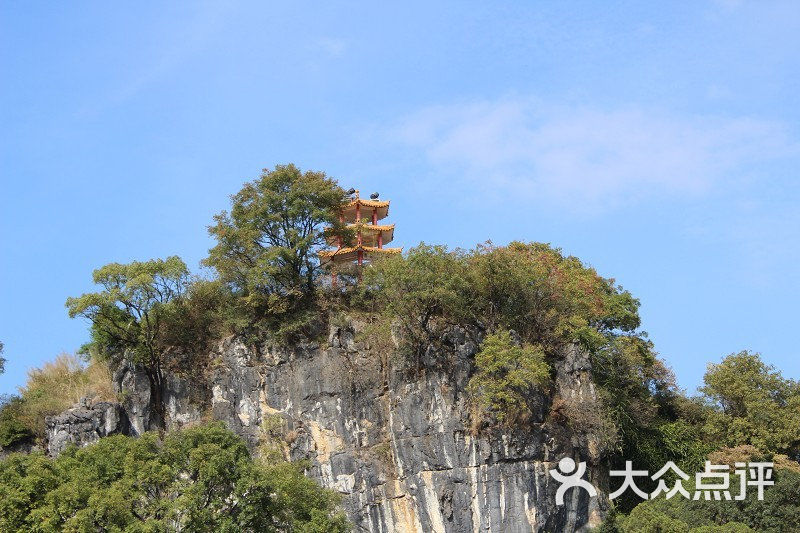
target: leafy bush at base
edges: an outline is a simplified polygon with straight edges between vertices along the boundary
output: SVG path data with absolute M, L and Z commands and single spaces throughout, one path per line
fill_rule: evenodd
M 263 464 L 251 457 L 243 441 L 219 423 L 168 434 L 162 442 L 155 434 L 146 434 L 138 438 L 111 436 L 83 449 L 72 448 L 54 460 L 39 454 L 13 454 L 0 462 L 0 531 L 252 531 L 343 532 L 349 530 L 344 516 L 336 511 L 337 495 L 322 488 L 304 476 L 301 467 L 291 463 Z

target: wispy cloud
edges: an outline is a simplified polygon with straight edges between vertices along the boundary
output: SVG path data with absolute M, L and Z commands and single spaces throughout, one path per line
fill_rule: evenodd
M 790 137 L 783 124 L 757 119 L 682 115 L 637 107 L 610 110 L 549 104 L 524 97 L 429 107 L 412 114 L 391 129 L 390 137 L 413 149 L 421 150 L 439 174 L 449 179 L 469 179 L 474 185 L 495 189 L 502 188 L 505 194 L 534 195 L 565 204 L 598 209 L 631 202 L 655 195 L 698 195 L 723 182 L 743 179 L 756 165 L 800 153 L 800 143 Z
M 218 4 L 207 2 L 201 2 L 195 6 L 193 11 L 177 26 L 169 25 L 167 30 L 153 38 L 161 41 L 155 54 L 142 54 L 140 58 L 141 64 L 132 67 L 122 83 L 96 101 L 78 110 L 78 115 L 91 115 L 126 102 L 140 93 L 163 76 L 167 75 L 186 59 L 199 52 L 213 35 L 221 30 L 227 22 L 227 18 L 235 4 Z
M 317 41 L 318 48 L 327 55 L 331 57 L 339 57 L 343 55 L 347 48 L 347 44 L 343 39 L 331 38 L 322 38 Z

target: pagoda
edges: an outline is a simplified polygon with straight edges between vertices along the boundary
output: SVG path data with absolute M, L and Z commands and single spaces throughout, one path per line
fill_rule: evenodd
M 340 237 L 330 235 L 327 239 L 329 243 L 337 248 L 320 251 L 319 256 L 323 263 L 331 263 L 332 284 L 336 286 L 336 274 L 335 269 L 337 265 L 348 263 L 355 263 L 360 266 L 366 261 L 382 256 L 401 253 L 403 248 L 387 248 L 383 246 L 393 240 L 394 224 L 381 225 L 377 223 L 388 216 L 390 202 L 380 200 L 378 193 L 373 193 L 369 199 L 360 198 L 359 191 L 354 188 L 347 192 L 351 197 L 350 201 L 343 205 L 340 212 L 340 220 L 352 230 L 355 236 L 353 246 L 344 246 Z

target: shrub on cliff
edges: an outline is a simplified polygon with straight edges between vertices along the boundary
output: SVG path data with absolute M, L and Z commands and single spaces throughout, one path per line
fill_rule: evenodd
M 168 434 L 162 442 L 153 433 L 134 438 L 113 435 L 83 449 L 70 449 L 54 460 L 37 453 L 28 455 L 14 454 L 0 462 L 0 531 L 255 531 L 342 532 L 349 530 L 345 519 L 336 509 L 337 497 L 304 476 L 300 467 L 291 463 L 263 464 L 252 458 L 241 439 L 218 423 Z
M 515 330 L 524 346 L 534 347 L 544 360 L 556 358 L 569 345 L 577 343 L 590 353 L 597 383 L 607 412 L 599 412 L 599 420 L 584 422 L 599 427 L 607 427 L 609 418 L 626 434 L 639 427 L 655 424 L 659 408 L 659 395 L 668 396 L 674 387 L 670 372 L 655 355 L 651 344 L 639 332 L 638 300 L 610 279 L 604 278 L 575 258 L 545 244 L 514 242 L 506 246 L 481 245 L 470 251 L 456 250 L 422 244 L 408 251 L 405 257 L 391 257 L 365 269 L 360 298 L 372 307 L 378 307 L 399 325 L 405 342 L 404 351 L 412 364 L 419 366 L 428 345 L 442 342 L 445 331 L 454 326 L 464 326 L 470 331 Z M 515 397 L 504 374 L 482 372 L 482 386 L 472 390 L 490 391 L 496 400 L 504 394 Z
M 531 403 L 534 394 L 545 389 L 550 381 L 550 368 L 545 359 L 545 354 L 540 347 L 532 345 L 520 345 L 515 343 L 508 331 L 502 331 L 485 337 L 480 351 L 475 356 L 475 373 L 469 382 L 468 389 L 479 411 L 481 417 L 487 415 L 496 417 L 501 424 L 510 425 L 519 420 L 527 420 L 533 415 Z M 480 423 L 477 419 L 472 423 Z
M 410 250 L 405 257 L 393 257 L 377 262 L 364 272 L 363 297 L 380 300 L 385 310 L 399 321 L 405 332 L 413 340 L 435 340 L 451 325 L 474 326 L 484 329 L 504 329 L 516 331 L 524 342 L 540 344 L 547 352 L 577 341 L 593 351 L 607 342 L 608 336 L 620 331 L 633 331 L 639 326 L 638 301 L 611 280 L 603 278 L 576 258 L 567 256 L 545 244 L 513 242 L 507 246 L 480 245 L 471 251 L 450 251 L 444 246 L 421 245 Z

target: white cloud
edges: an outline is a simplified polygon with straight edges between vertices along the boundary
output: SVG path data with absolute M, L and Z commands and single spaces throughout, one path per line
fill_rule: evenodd
M 741 179 L 760 163 L 800 153 L 799 144 L 790 138 L 781 124 L 756 119 L 684 116 L 636 107 L 608 110 L 549 105 L 531 99 L 508 98 L 495 101 L 486 101 L 426 108 L 405 118 L 391 132 L 392 138 L 424 153 L 438 174 L 449 180 L 466 178 L 474 185 L 509 194 L 544 197 L 562 203 L 594 208 L 626 203 L 655 195 L 698 195 L 725 181 Z

